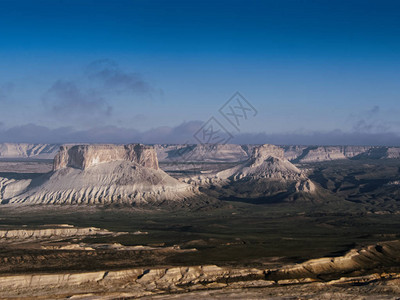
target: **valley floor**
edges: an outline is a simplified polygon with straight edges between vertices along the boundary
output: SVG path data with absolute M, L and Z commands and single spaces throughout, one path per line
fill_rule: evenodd
M 151 299 L 299 299 L 397 299 L 400 295 L 400 211 L 397 180 L 400 180 L 400 166 L 397 160 L 379 161 L 340 161 L 298 165 L 308 171 L 310 178 L 326 191 L 318 201 L 303 199 L 292 202 L 278 202 L 271 198 L 252 200 L 244 198 L 226 198 L 222 207 L 192 211 L 153 209 L 140 209 L 132 207 L 104 207 L 85 205 L 65 205 L 21 206 L 8 204 L 0 206 L 0 299 L 10 297 L 45 299 L 51 298 L 92 299 L 138 298 Z M 2 177 L 33 178 L 36 167 L 45 172 L 49 167 L 48 163 L 36 163 L 23 167 L 22 163 L 4 161 Z M 193 170 L 168 171 L 178 178 Z M 220 165 L 209 164 L 207 168 L 224 168 Z

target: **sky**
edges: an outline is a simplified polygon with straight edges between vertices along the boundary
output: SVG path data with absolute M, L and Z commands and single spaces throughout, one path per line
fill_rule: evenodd
M 38 0 L 34 1 L 0 0 L 0 142 L 57 143 L 94 142 L 125 143 L 129 142 L 160 143 L 213 142 L 205 139 L 204 128 L 222 132 L 228 137 L 218 142 L 247 143 L 387 145 L 400 145 L 400 1 L 311 0 L 251 1 L 188 1 L 118 0 L 114 1 L 64 0 Z

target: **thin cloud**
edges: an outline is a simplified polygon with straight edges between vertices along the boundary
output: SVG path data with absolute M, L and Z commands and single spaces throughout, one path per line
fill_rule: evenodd
M 8 99 L 12 93 L 14 89 L 14 84 L 10 82 L 5 82 L 7 83 L 0 84 L 0 101 L 3 101 L 8 100 Z
M 398 134 L 391 132 L 373 133 L 365 132 L 345 132 L 341 130 L 334 130 L 327 132 L 292 133 L 271 134 L 261 133 L 252 134 L 250 133 L 241 134 L 234 137 L 233 142 L 239 144 L 259 144 L 268 143 L 280 145 L 344 145 L 377 146 L 400 146 L 400 137 Z
M 99 126 L 86 130 L 75 130 L 70 127 L 62 127 L 54 129 L 33 124 L 30 124 L 8 128 L 0 127 L 0 142 L 52 143 L 133 143 L 137 142 L 149 144 L 176 143 L 194 143 L 193 134 L 202 126 L 203 122 L 199 121 L 189 121 L 174 127 L 167 126 L 154 128 L 146 131 L 139 131 L 134 129 L 114 126 Z M 289 133 L 276 134 L 258 133 L 243 133 L 235 135 L 230 142 L 238 144 L 262 144 L 267 143 L 281 145 L 344 145 L 389 146 L 400 146 L 400 135 L 391 132 L 377 133 L 344 132 L 340 130 L 334 130 L 329 132 Z
M 51 86 L 43 97 L 43 101 L 47 110 L 51 113 L 57 116 L 83 116 L 81 115 L 90 116 L 110 116 L 112 112 L 112 108 L 95 90 L 87 90 L 80 87 L 73 81 L 58 80 Z
M 63 116 L 64 123 L 59 124 L 83 124 L 87 127 L 109 119 L 114 116 L 113 112 L 115 107 L 121 103 L 121 94 L 125 97 L 134 94 L 141 94 L 151 98 L 154 92 L 159 92 L 141 77 L 140 73 L 126 72 L 121 69 L 115 61 L 108 59 L 93 61 L 87 66 L 82 74 L 76 74 L 76 77 L 70 80 L 59 79 L 52 84 L 42 96 L 42 102 L 44 106 L 46 115 L 54 119 L 58 119 Z
M 384 119 L 382 115 L 380 106 L 376 105 L 371 108 L 367 110 L 362 111 L 359 113 L 350 115 L 349 120 L 352 124 L 352 128 L 354 132 L 359 133 L 366 133 L 377 134 L 383 132 L 390 132 L 392 128 L 390 122 Z
M 130 93 L 139 93 L 150 94 L 156 91 L 149 83 L 145 81 L 140 73 L 132 72 L 127 72 L 123 71 L 115 61 L 108 59 L 104 59 L 100 60 L 97 60 L 91 63 L 87 66 L 85 74 L 91 80 L 95 80 L 102 84 L 104 88 L 115 91 L 121 93 L 125 92 Z

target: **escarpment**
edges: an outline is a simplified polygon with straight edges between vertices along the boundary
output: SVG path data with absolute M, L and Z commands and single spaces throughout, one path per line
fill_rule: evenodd
M 149 205 L 153 206 L 164 205 L 173 203 L 185 206 L 199 205 L 203 201 L 197 188 L 174 179 L 158 167 L 157 155 L 153 147 L 140 144 L 130 144 L 128 145 L 88 145 L 62 146 L 54 160 L 53 171 L 40 177 L 34 179 L 25 190 L 8 198 L 6 203 L 43 204 L 106 204 Z
M 184 181 L 197 186 L 214 186 L 217 191 L 224 196 L 229 197 L 234 194 L 236 198 L 253 198 L 272 197 L 278 195 L 284 196 L 289 199 L 292 194 L 297 193 L 304 193 L 311 194 L 316 191 L 316 185 L 308 178 L 306 174 L 286 159 L 285 158 L 284 149 L 274 145 L 266 144 L 252 147 L 250 156 L 248 160 L 239 164 L 234 167 L 212 174 L 205 174 L 187 179 Z
M 98 164 L 116 161 L 122 161 L 133 162 L 144 167 L 151 168 L 157 170 L 158 166 L 157 154 L 153 147 L 140 144 L 130 144 L 126 145 L 87 145 L 65 146 L 61 146 L 60 150 L 54 159 L 53 170 L 57 170 L 68 167 L 77 168 L 83 170 Z

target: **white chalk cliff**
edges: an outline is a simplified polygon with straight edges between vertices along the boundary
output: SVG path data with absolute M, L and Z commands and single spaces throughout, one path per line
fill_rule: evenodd
M 248 155 L 241 145 L 231 144 L 181 144 L 173 145 L 164 144 L 160 145 L 155 145 L 155 147 L 159 160 L 163 162 L 177 162 L 181 161 L 190 162 L 227 162 L 244 161 L 248 159 Z
M 156 153 L 153 147 L 138 144 L 129 145 L 92 145 L 62 146 L 54 161 L 54 171 L 31 181 L 28 187 L 23 191 L 8 199 L 7 203 L 46 204 L 107 204 L 112 203 L 136 205 L 155 204 L 167 201 L 178 201 L 185 200 L 199 194 L 195 187 L 178 181 L 159 169 Z
M 258 185 L 258 189 L 263 186 L 268 189 L 266 182 L 270 183 L 277 182 L 287 185 L 291 185 L 296 192 L 314 192 L 316 188 L 313 182 L 299 169 L 284 157 L 284 150 L 280 147 L 273 145 L 266 144 L 252 147 L 250 158 L 246 161 L 234 167 L 222 171 L 215 174 L 207 174 L 199 176 L 195 178 L 186 179 L 185 181 L 196 185 L 219 185 L 230 184 L 236 182 L 246 182 L 246 184 Z
M 47 159 L 51 159 L 55 156 L 59 149 L 60 145 L 56 144 L 38 144 L 16 143 L 0 143 L 0 158 L 24 158 Z
M 154 145 L 158 158 L 160 162 L 178 162 L 183 161 L 188 162 L 234 162 L 245 161 L 251 157 L 253 148 L 258 145 L 213 144 L 161 144 L 159 145 Z M 295 145 L 293 146 L 280 146 L 284 151 L 284 155 L 286 159 L 293 163 L 303 163 L 327 161 L 342 159 L 356 159 L 360 158 L 377 159 L 400 159 L 400 147 L 368 146 L 309 146 Z M 0 159 L 4 158 L 11 159 L 15 158 L 52 159 L 55 157 L 60 147 L 60 144 L 37 144 L 15 143 L 0 143 Z

